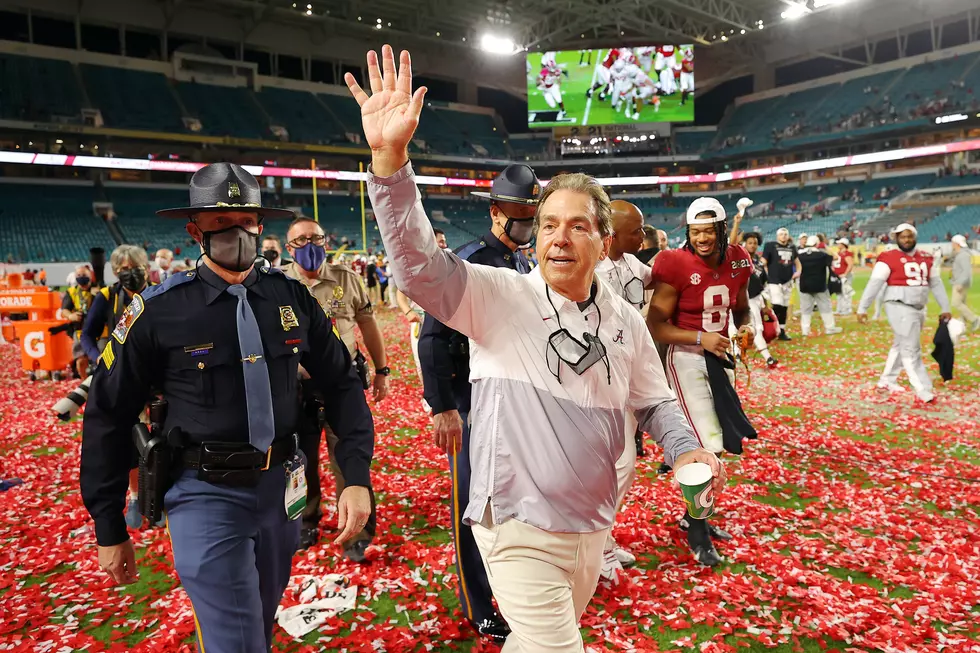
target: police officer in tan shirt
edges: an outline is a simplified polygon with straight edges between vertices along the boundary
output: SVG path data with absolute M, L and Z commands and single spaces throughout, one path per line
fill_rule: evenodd
M 336 330 L 350 352 L 352 359 L 366 364 L 358 349 L 354 330 L 355 324 L 360 328 L 369 355 L 376 368 L 373 383 L 373 395 L 375 402 L 383 400 L 388 392 L 387 382 L 390 371 L 387 365 L 383 338 L 366 291 L 357 274 L 347 266 L 326 262 L 324 230 L 311 218 L 301 217 L 292 222 L 287 231 L 286 249 L 294 260 L 281 268 L 285 274 L 307 285 L 328 316 L 333 319 Z M 335 478 L 338 495 L 346 485 L 333 453 L 338 439 L 319 415 L 321 405 L 312 387 L 303 381 L 303 406 L 299 428 L 301 448 L 307 456 L 306 472 L 308 488 L 307 508 L 304 512 L 300 546 L 307 549 L 319 540 L 320 505 L 319 450 L 321 427 L 326 431 L 331 469 Z M 376 509 L 373 488 L 371 494 L 371 515 L 363 531 L 344 543 L 344 556 L 355 562 L 364 562 L 366 550 L 374 537 L 376 526 Z

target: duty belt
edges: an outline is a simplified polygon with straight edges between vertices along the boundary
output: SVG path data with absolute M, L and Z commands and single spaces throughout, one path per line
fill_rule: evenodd
M 197 479 L 216 484 L 251 487 L 257 485 L 262 472 L 279 465 L 291 458 L 298 449 L 296 435 L 274 441 L 270 448 L 264 452 L 259 451 L 247 443 L 236 443 L 209 441 L 187 447 L 181 453 L 180 458 L 184 469 L 198 470 Z

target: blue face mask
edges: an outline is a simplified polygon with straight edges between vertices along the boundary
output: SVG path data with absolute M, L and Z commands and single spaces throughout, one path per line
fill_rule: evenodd
M 300 267 L 307 271 L 312 272 L 317 271 L 326 259 L 326 253 L 324 247 L 316 245 L 312 243 L 308 243 L 305 245 L 295 249 L 294 255 L 294 259 Z

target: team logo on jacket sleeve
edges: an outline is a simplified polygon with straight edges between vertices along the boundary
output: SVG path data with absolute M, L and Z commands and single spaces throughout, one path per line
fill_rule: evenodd
M 140 295 L 136 294 L 129 305 L 125 310 L 119 320 L 112 333 L 113 338 L 117 340 L 120 344 L 124 344 L 130 330 L 137 320 L 142 314 L 144 310 L 144 303 Z

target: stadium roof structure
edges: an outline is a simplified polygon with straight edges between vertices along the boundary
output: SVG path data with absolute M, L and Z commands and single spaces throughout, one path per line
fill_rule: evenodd
M 481 85 L 524 94 L 521 56 L 496 59 L 479 49 L 482 35 L 491 34 L 512 40 L 520 49 L 543 50 L 667 43 L 700 45 L 698 83 L 702 90 L 716 82 L 774 65 L 826 56 L 860 66 L 876 62 L 875 44 L 886 37 L 897 41 L 899 56 L 904 56 L 903 35 L 928 27 L 936 50 L 942 47 L 943 24 L 968 19 L 968 42 L 978 40 L 980 13 L 975 0 L 173 0 L 0 0 L 0 8 L 28 9 L 38 15 L 53 14 L 132 29 L 147 28 L 297 55 L 331 59 L 348 64 L 361 65 L 365 47 L 377 47 L 383 42 L 412 50 L 419 73 L 473 81 Z

